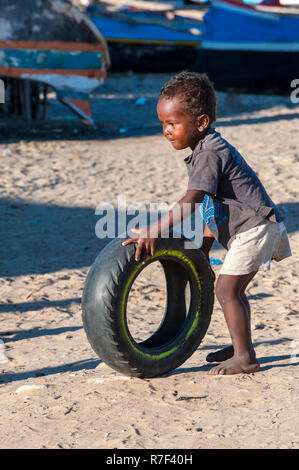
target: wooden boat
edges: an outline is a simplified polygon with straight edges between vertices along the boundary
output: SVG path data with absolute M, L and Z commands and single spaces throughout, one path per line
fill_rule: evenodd
M 0 76 L 3 80 L 6 88 L 5 110 L 12 113 L 24 115 L 28 118 L 36 118 L 41 116 L 40 110 L 43 106 L 43 118 L 46 113 L 46 96 L 48 90 L 54 89 L 60 101 L 67 106 L 83 120 L 90 125 L 94 124 L 91 114 L 89 96 L 93 89 L 99 86 L 105 79 L 110 60 L 106 42 L 98 29 L 88 17 L 74 7 L 68 0 L 26 0 L 26 6 L 22 0 L 0 0 Z M 40 98 L 43 90 L 44 98 Z
M 291 6 L 281 6 L 245 4 L 240 0 L 214 0 L 208 5 L 188 5 L 178 10 L 173 7 L 163 11 L 136 10 L 131 8 L 111 12 L 97 9 L 87 11 L 93 21 L 101 30 L 109 45 L 112 61 L 112 67 L 116 70 L 132 70 L 142 72 L 158 71 L 163 72 L 177 71 L 184 68 L 208 73 L 218 89 L 233 88 L 250 92 L 290 93 L 290 82 L 299 76 L 299 9 Z
M 214 0 L 204 18 L 205 26 L 205 36 L 202 43 L 196 67 L 205 69 L 220 87 L 241 88 L 254 91 L 280 93 L 290 93 L 290 84 L 293 79 L 299 77 L 299 10 L 295 8 L 265 5 L 246 5 L 235 0 Z
M 163 72 L 174 71 L 187 66 L 196 60 L 197 49 L 201 44 L 204 27 L 202 19 L 207 6 L 201 5 L 185 6 L 183 11 L 175 9 L 173 5 L 167 4 L 129 1 L 127 5 L 117 9 L 109 9 L 109 3 L 93 4 L 87 8 L 86 13 L 100 30 L 108 43 L 111 56 L 111 70 L 133 70 L 139 72 Z

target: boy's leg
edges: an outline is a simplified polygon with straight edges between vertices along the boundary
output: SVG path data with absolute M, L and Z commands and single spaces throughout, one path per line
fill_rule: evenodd
M 241 292 L 244 292 L 244 287 L 251 280 L 255 273 L 244 275 L 219 275 L 215 290 L 216 295 L 220 303 L 224 313 L 226 322 L 232 339 L 234 353 L 232 357 L 210 370 L 209 374 L 214 375 L 219 374 L 223 375 L 226 374 L 249 373 L 256 372 L 259 368 L 259 364 L 256 359 L 251 338 L 250 317 L 247 302 L 242 299 Z
M 207 363 L 208 362 L 222 362 L 232 357 L 234 353 L 234 351 L 233 346 L 229 346 L 225 348 L 224 348 L 217 352 L 208 354 L 206 358 Z M 247 311 L 247 312 L 249 319 L 249 323 L 250 325 L 250 320 L 251 314 L 250 309 L 250 305 L 246 296 L 245 290 L 246 291 L 248 285 L 255 275 L 257 271 L 250 275 L 249 279 L 246 280 L 244 284 L 241 288 L 240 295 L 241 300 L 242 300 Z

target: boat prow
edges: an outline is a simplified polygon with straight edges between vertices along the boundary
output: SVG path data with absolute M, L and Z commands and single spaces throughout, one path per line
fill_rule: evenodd
M 90 109 L 90 93 L 104 82 L 110 63 L 110 59 L 107 44 L 99 30 L 89 18 L 73 6 L 68 0 L 45 0 L 26 0 L 26 9 L 23 0 L 0 0 L 1 17 L 0 22 L 0 76 L 6 81 L 18 79 L 23 81 L 22 86 L 16 86 L 14 92 L 18 95 L 13 98 L 20 101 L 20 113 L 30 118 L 35 116 L 30 102 L 32 94 L 32 89 L 37 83 L 54 89 L 60 101 L 66 105 L 86 123 L 94 125 Z

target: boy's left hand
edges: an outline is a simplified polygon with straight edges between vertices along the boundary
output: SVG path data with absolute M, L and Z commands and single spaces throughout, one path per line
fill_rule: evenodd
M 138 228 L 130 230 L 135 233 L 139 236 L 135 238 L 130 238 L 123 242 L 122 245 L 123 246 L 134 243 L 137 243 L 137 246 L 135 254 L 135 260 L 139 261 L 141 260 L 144 265 L 145 261 L 148 256 L 153 256 L 155 252 L 156 245 L 158 241 L 158 238 L 150 237 L 150 233 L 149 228 Z

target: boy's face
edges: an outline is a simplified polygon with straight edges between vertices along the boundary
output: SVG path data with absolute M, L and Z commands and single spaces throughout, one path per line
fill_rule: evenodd
M 163 134 L 171 143 L 176 150 L 181 150 L 190 147 L 193 151 L 201 137 L 203 131 L 197 119 L 187 114 L 183 107 L 182 99 L 175 97 L 171 99 L 168 99 L 161 97 L 158 102 L 157 107 L 157 112 L 159 119 L 163 125 Z

